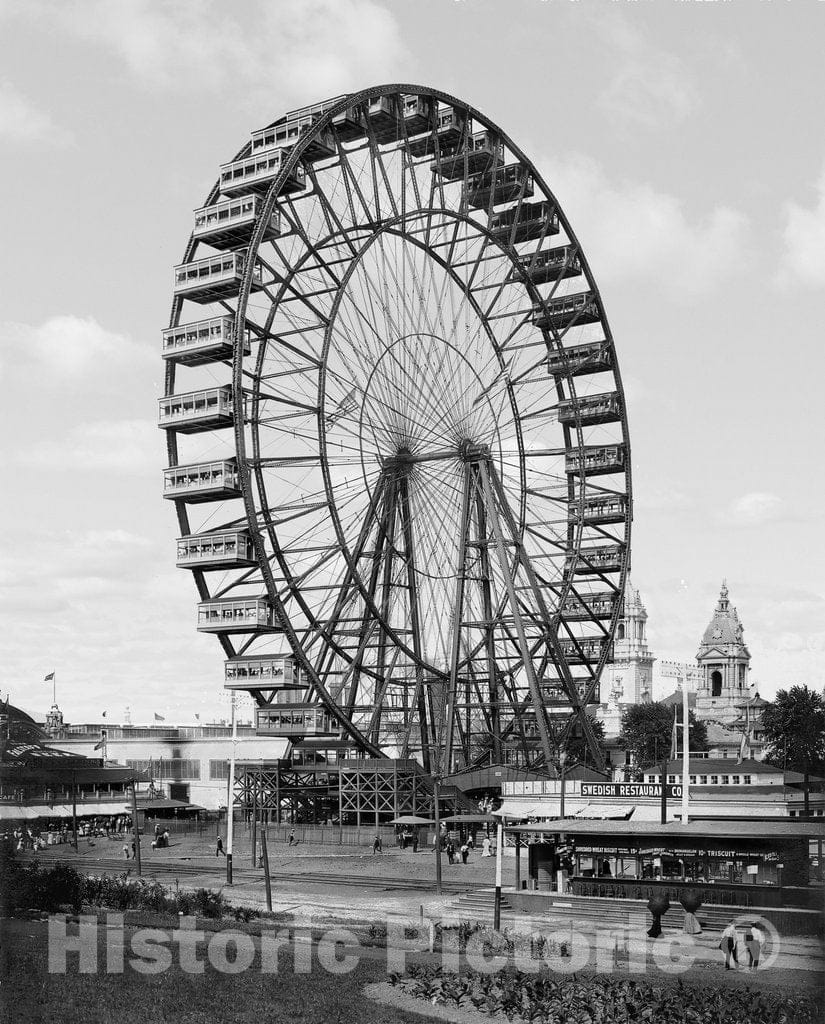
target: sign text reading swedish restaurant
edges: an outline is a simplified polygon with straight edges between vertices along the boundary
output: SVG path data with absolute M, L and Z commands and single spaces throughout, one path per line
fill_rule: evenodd
M 657 783 L 583 783 L 581 785 L 581 797 L 622 797 L 626 798 L 653 797 L 661 797 L 662 793 L 661 785 Z M 680 798 L 682 794 L 682 785 L 667 785 L 667 798 Z

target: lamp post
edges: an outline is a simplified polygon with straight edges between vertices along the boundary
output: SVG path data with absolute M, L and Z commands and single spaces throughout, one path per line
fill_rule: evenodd
M 237 731 L 237 725 L 235 691 L 231 692 L 231 748 L 228 778 L 227 816 L 226 880 L 228 885 L 233 885 L 233 850 L 234 828 L 234 785 Z
M 502 876 L 503 842 L 505 819 L 502 814 L 497 830 L 497 846 L 495 887 L 494 906 L 494 921 L 493 926 L 495 931 L 501 930 Z
M 434 796 L 435 847 L 436 863 L 436 892 L 438 896 L 442 895 L 442 874 L 441 851 L 440 820 L 440 785 L 441 779 L 440 775 L 436 774 L 433 776 Z

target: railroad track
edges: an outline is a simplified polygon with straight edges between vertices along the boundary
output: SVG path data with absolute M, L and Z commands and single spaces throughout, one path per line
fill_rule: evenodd
M 348 886 L 388 891 L 423 890 L 433 893 L 435 888 L 435 879 L 405 878 L 384 878 L 355 874 L 327 874 L 322 872 L 270 871 L 270 877 L 273 882 L 314 885 L 319 884 Z M 105 872 L 110 874 L 135 873 L 134 861 L 115 858 L 103 858 L 92 862 L 86 857 L 52 857 L 40 853 L 35 857 L 26 856 L 26 860 L 52 864 L 67 863 L 89 873 Z M 144 860 L 142 865 L 144 877 L 167 878 L 181 878 L 207 875 L 211 873 L 212 866 L 208 864 L 195 864 L 178 861 L 174 863 Z M 263 871 L 238 866 L 237 861 L 233 867 L 234 878 L 237 884 L 263 883 Z M 442 890 L 449 894 L 461 894 L 477 888 L 483 883 L 477 880 L 468 882 L 442 881 Z

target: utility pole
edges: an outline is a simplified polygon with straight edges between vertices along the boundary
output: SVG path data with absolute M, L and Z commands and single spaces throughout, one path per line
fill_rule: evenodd
M 76 800 L 76 772 L 72 770 L 72 808 L 73 830 L 73 845 L 76 852 L 78 849 L 77 813 Z
M 565 747 L 559 754 L 560 791 L 560 818 L 565 819 L 565 770 L 567 755 L 567 751 Z
M 234 806 L 234 786 L 237 727 L 235 703 L 235 691 L 231 693 L 231 714 L 232 734 L 230 759 L 228 779 L 227 818 L 226 880 L 228 885 L 233 885 L 233 873 L 232 866 L 233 844 Z
M 504 825 L 504 817 L 502 816 L 497 828 L 497 847 L 496 870 L 495 888 L 494 919 L 493 926 L 496 931 L 500 930 L 501 923 L 502 877 L 503 843 Z
M 440 820 L 440 775 L 437 774 L 433 776 L 434 791 L 434 815 L 436 840 L 435 844 L 436 866 L 436 895 L 442 895 L 442 874 L 441 851 Z
M 133 778 L 132 783 L 132 814 L 133 820 L 134 852 L 138 877 L 142 875 L 140 836 L 139 830 L 136 794 L 136 782 Z
M 261 843 L 264 873 L 265 877 L 265 886 L 267 910 L 271 912 L 272 908 L 272 902 L 271 883 L 269 867 L 266 827 L 262 824 L 261 835 Z
M 683 720 L 682 726 L 683 734 L 682 767 L 682 824 L 687 824 L 689 820 L 689 714 L 687 681 L 682 682 L 682 698 Z

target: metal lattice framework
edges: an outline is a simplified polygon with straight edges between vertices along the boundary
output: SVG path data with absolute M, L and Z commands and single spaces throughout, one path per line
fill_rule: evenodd
M 217 634 L 232 665 L 294 659 L 289 679 L 265 672 L 243 684 L 256 698 L 259 730 L 294 736 L 339 732 L 363 754 L 418 759 L 429 772 L 503 759 L 554 763 L 576 722 L 597 753 L 585 707 L 598 698 L 599 675 L 610 654 L 629 558 L 630 464 L 624 400 L 610 331 L 588 263 L 557 201 L 531 163 L 498 126 L 462 101 L 427 87 L 393 84 L 337 98 L 286 115 L 256 133 L 222 172 L 200 211 L 177 277 L 170 326 L 163 336 L 167 371 L 160 425 L 169 432 L 165 495 L 176 501 L 180 529 L 178 564 L 192 570 L 201 600 L 198 628 Z

